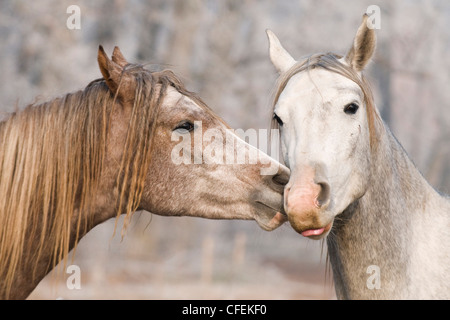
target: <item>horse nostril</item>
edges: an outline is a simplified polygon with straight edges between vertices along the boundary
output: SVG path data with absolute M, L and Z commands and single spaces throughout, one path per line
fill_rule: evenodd
M 329 201 L 330 197 L 330 187 L 328 183 L 324 182 L 321 182 L 317 184 L 320 186 L 320 191 L 317 197 L 317 200 L 320 207 L 327 205 Z
M 284 173 L 279 173 L 275 175 L 272 177 L 272 181 L 277 185 L 285 187 L 284 186 L 288 183 L 289 179 L 289 175 L 288 175 L 283 172 Z

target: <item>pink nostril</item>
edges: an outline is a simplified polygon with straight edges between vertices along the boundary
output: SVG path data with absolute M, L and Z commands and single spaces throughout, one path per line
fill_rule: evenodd
M 308 212 L 311 210 L 315 210 L 320 209 L 327 206 L 329 202 L 330 196 L 330 188 L 327 182 L 316 183 L 312 182 L 305 185 L 295 185 L 291 188 L 292 187 L 285 188 L 284 199 L 285 210 L 289 213 L 290 212 Z
M 314 200 L 314 205 L 318 210 L 320 207 L 320 203 L 317 198 Z

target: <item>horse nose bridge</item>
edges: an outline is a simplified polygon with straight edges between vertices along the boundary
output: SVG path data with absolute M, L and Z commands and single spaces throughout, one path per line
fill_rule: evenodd
M 327 180 L 327 169 L 325 163 L 324 163 L 321 161 L 313 161 L 315 162 L 311 162 L 310 166 L 314 168 L 315 172 L 315 179 L 318 179 Z

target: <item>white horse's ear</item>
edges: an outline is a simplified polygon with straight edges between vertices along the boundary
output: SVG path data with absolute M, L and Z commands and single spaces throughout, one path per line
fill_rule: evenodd
M 270 29 L 265 30 L 269 40 L 269 52 L 270 58 L 273 64 L 277 70 L 280 74 L 286 71 L 293 66 L 297 62 L 293 58 L 282 46 L 279 40 L 276 36 Z
M 348 52 L 344 60 L 355 70 L 361 72 L 370 60 L 374 52 L 376 44 L 376 38 L 375 31 L 373 27 L 369 25 L 368 15 L 364 13 L 362 22 L 358 30 L 354 39 L 353 45 Z

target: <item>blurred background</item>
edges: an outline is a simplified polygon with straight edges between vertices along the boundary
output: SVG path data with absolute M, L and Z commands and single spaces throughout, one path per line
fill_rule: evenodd
M 364 13 L 369 5 L 378 5 L 381 10 L 381 29 L 377 30 L 378 43 L 374 61 L 365 73 L 372 83 L 376 102 L 384 119 L 429 182 L 441 192 L 450 193 L 450 3 L 446 0 L 382 1 L 282 0 L 172 0 L 58 1 L 54 0 L 16 1 L 0 0 L 0 112 L 9 112 L 35 101 L 44 101 L 71 91 L 82 89 L 92 80 L 101 77 L 96 61 L 98 45 L 102 44 L 109 54 L 117 44 L 130 62 L 158 64 L 171 69 L 182 78 L 189 90 L 197 92 L 207 104 L 234 128 L 268 128 L 270 116 L 270 97 L 277 75 L 268 58 L 268 42 L 264 31 L 268 28 L 275 32 L 286 49 L 295 57 L 325 51 L 345 54 L 351 43 Z M 262 231 L 254 221 L 212 221 L 195 218 L 169 218 L 138 211 L 123 241 L 119 235 L 113 236 L 114 220 L 109 221 L 97 227 L 82 239 L 71 263 L 79 266 L 81 271 L 81 289 L 69 290 L 65 284 L 70 275 L 60 268 L 59 272 L 52 272 L 31 294 L 32 299 L 335 299 L 332 277 L 326 265 L 326 247 L 323 243 L 305 239 L 291 229 L 287 224 L 272 232 Z M 80 29 L 70 30 L 66 23 L 71 14 L 65 11 L 71 5 L 79 5 L 81 16 Z

